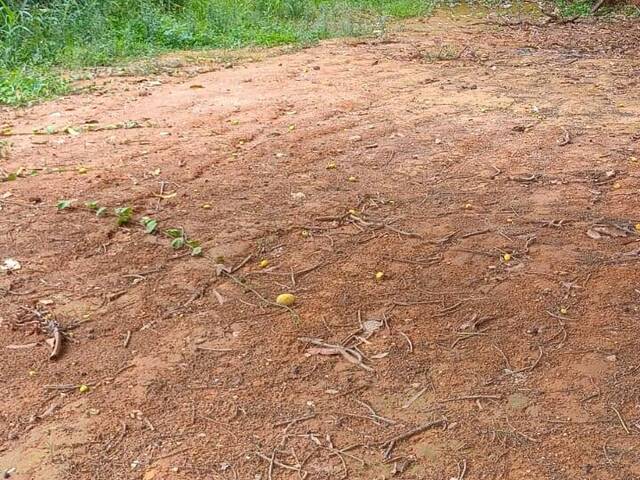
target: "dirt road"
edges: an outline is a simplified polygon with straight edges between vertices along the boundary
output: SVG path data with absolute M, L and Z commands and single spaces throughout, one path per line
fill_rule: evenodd
M 187 68 L 143 77 L 100 78 L 92 91 L 27 109 L 2 111 L 4 170 L 19 177 L 0 184 L 0 259 L 7 271 L 0 274 L 0 470 L 11 470 L 13 479 L 384 479 L 640 479 L 640 341 L 638 337 L 640 185 L 640 31 L 638 23 L 506 27 L 441 15 L 401 26 L 379 39 L 336 41 L 251 63 L 228 65 L 197 75 Z M 55 320 L 66 335 L 58 360 L 48 360 L 46 323 Z M 173 250 L 165 230 L 182 228 L 187 239 L 201 241 L 203 257 L 191 257 L 189 247 Z M 112 209 L 131 206 L 134 218 L 118 227 Z M 291 310 L 273 303 L 283 291 L 297 296 Z M 158 221 L 156 234 L 147 234 L 139 222 L 144 215 Z M 107 209 L 102 217 L 83 205 L 90 200 Z M 62 199 L 75 201 L 60 211 L 55 206 Z

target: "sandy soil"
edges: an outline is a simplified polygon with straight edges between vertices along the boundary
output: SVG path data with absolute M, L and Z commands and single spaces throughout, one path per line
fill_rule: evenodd
M 640 479 L 639 233 L 640 137 L 640 25 L 636 22 L 504 27 L 470 18 L 440 16 L 402 25 L 382 38 L 325 42 L 318 47 L 212 69 L 177 68 L 146 76 L 97 78 L 91 91 L 34 107 L 1 112 L 4 173 L 20 171 L 17 180 L 0 183 L 0 261 L 15 259 L 22 268 L 0 274 L 0 467 L 13 479 L 406 479 Z M 202 242 L 203 257 L 191 257 L 188 248 L 173 250 L 164 230 L 182 227 L 189 238 Z M 54 320 L 64 334 L 59 358 L 48 359 Z M 119 227 L 112 212 L 123 205 L 134 208 L 132 223 Z M 290 310 L 273 303 L 276 295 L 291 291 L 298 299 Z M 147 234 L 138 223 L 142 215 L 157 219 L 159 234 Z M 110 213 L 100 218 L 83 203 L 95 200 Z M 75 199 L 70 209 L 56 210 L 60 199 Z

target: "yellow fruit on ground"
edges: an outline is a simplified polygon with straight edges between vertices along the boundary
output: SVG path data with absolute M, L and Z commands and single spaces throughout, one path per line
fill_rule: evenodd
M 79 392 L 82 393 L 87 393 L 89 390 L 90 389 L 89 386 L 83 384 L 79 386 Z
M 277 296 L 276 301 L 277 304 L 286 306 L 290 306 L 294 304 L 296 300 L 296 297 L 292 294 L 288 293 L 284 293 Z
M 505 262 L 509 262 L 512 258 L 512 255 L 508 253 L 505 253 L 502 258 Z
M 358 179 L 354 176 L 350 176 L 349 178 L 348 176 L 348 181 L 351 182 L 356 182 L 357 180 Z
M 564 315 L 566 315 L 568 313 L 568 309 L 565 307 L 561 307 L 560 309 L 560 313 Z
M 334 162 L 330 162 L 326 167 L 327 170 L 332 170 L 337 168 L 336 164 Z
M 264 259 L 259 262 L 259 267 L 261 268 L 265 268 L 269 266 L 269 260 L 265 259 Z
M 384 272 L 380 271 L 379 271 L 375 273 L 375 278 L 378 282 L 379 281 L 383 280 L 384 276 Z

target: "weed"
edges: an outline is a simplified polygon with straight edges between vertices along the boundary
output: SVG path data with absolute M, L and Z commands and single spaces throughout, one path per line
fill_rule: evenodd
M 145 228 L 145 232 L 149 234 L 153 234 L 156 231 L 158 223 L 157 220 L 151 218 L 146 216 L 143 216 L 140 221 L 141 225 Z
M 165 231 L 165 233 L 168 237 L 172 239 L 171 244 L 172 248 L 178 250 L 186 246 L 190 248 L 192 256 L 198 256 L 202 255 L 202 248 L 199 241 L 193 240 L 188 239 L 183 228 L 170 228 Z
M 130 207 L 121 207 L 113 209 L 117 218 L 117 222 L 118 226 L 122 226 L 129 223 L 133 215 L 133 209 Z
M 105 215 L 107 212 L 107 208 L 99 205 L 100 204 L 96 201 L 89 201 L 85 203 L 85 206 L 91 210 L 95 211 L 96 215 L 96 216 L 100 217 Z
M 57 202 L 56 206 L 58 210 L 64 210 L 70 208 L 75 201 L 75 200 L 66 199 L 62 199 Z

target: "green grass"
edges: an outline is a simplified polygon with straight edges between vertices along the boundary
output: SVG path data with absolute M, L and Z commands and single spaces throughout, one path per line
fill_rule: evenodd
M 68 91 L 69 85 L 63 78 L 61 72 L 91 66 L 111 65 L 127 59 L 144 57 L 174 50 L 217 48 L 235 48 L 247 46 L 274 46 L 286 44 L 308 44 L 325 38 L 366 34 L 381 29 L 387 17 L 402 18 L 427 14 L 431 10 L 433 0 L 0 0 L 0 104 L 21 105 L 55 96 Z
M 592 0 L 556 0 L 555 3 L 558 10 L 561 15 L 568 18 L 576 16 L 586 16 L 590 14 L 593 4 Z
M 63 73 L 86 67 L 113 65 L 131 59 L 151 56 L 175 50 L 185 50 L 292 44 L 309 44 L 329 37 L 354 36 L 383 31 L 388 18 L 404 18 L 428 14 L 436 4 L 479 4 L 498 7 L 504 0 L 0 0 L 0 104 L 22 105 L 63 94 L 72 88 Z M 553 0 L 563 16 L 588 15 L 594 0 Z

